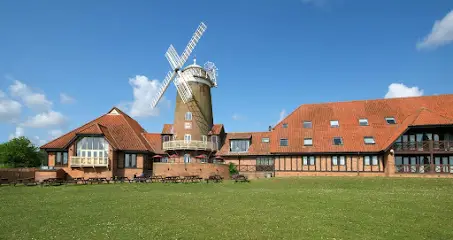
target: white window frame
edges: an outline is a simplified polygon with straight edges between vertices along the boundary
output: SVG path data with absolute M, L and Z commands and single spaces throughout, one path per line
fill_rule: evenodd
M 337 128 L 335 127 L 340 127 L 339 122 L 339 120 L 330 120 L 330 126 L 334 128 L 334 127 Z
M 313 146 L 313 138 L 304 138 L 304 146 Z
M 185 134 L 184 137 L 184 142 L 186 143 L 191 142 L 191 134 Z
M 76 144 L 76 152 L 77 156 L 81 157 L 94 158 L 106 158 L 108 157 L 109 149 L 109 144 L 107 140 L 103 137 L 84 137 L 80 139 L 79 139 L 77 143 Z M 94 144 L 94 139 L 101 140 L 102 138 L 102 142 L 104 149 L 99 148 L 93 149 L 95 147 Z M 91 147 L 87 145 L 91 143 Z
M 192 129 L 192 123 L 190 122 L 185 122 L 184 125 L 184 129 Z
M 385 117 L 385 120 L 387 124 L 392 125 L 397 124 L 395 117 Z M 387 121 L 392 120 L 393 120 L 394 123 L 390 123 Z
M 270 138 L 268 137 L 262 137 L 262 138 L 261 142 L 264 143 L 269 143 L 270 142 Z
M 309 129 L 313 127 L 312 122 L 313 121 L 303 121 L 303 128 L 305 128 Z M 309 123 L 310 127 L 306 127 L 306 123 L 308 125 Z
M 202 141 L 205 143 L 207 143 L 207 139 L 208 139 L 206 135 L 202 135 Z
M 289 140 L 286 138 L 281 138 L 279 144 L 279 146 L 288 146 L 289 144 Z M 282 145 L 282 140 L 285 141 L 286 139 L 286 145 Z
M 186 112 L 185 115 L 185 120 L 188 121 L 192 121 L 192 113 L 190 112 Z
M 371 157 L 369 156 L 364 156 L 364 166 L 370 166 L 371 164 Z
M 190 163 L 191 162 L 191 158 L 190 154 L 185 154 L 184 157 L 184 163 Z
M 343 138 L 341 137 L 334 137 L 333 140 L 333 145 L 339 146 L 343 145 Z M 338 139 L 340 139 L 340 144 L 335 144 L 335 140 Z
M 288 123 L 283 123 L 282 126 L 282 128 L 288 128 Z
M 367 118 L 360 118 L 359 121 L 359 125 L 362 126 L 368 126 L 369 124 L 369 123 Z M 365 124 L 362 124 L 363 123 Z

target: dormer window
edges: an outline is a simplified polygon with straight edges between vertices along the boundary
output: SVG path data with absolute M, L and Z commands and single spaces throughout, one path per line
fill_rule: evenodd
M 364 118 L 360 118 L 362 119 L 359 119 L 359 125 L 362 126 L 368 126 L 369 124 L 368 123 L 368 119 Z
M 250 144 L 250 140 L 248 139 L 234 139 L 230 140 L 230 152 L 247 152 L 249 148 Z
M 282 128 L 288 128 L 288 124 L 287 123 L 283 123 Z
M 313 145 L 313 141 L 312 138 L 305 138 L 304 141 L 304 146 L 312 146 Z
M 303 124 L 303 128 L 312 128 L 312 122 L 310 121 L 304 121 Z
M 284 138 L 280 139 L 280 146 L 288 146 L 288 139 Z
M 386 117 L 385 119 L 387 123 L 388 124 L 396 124 L 396 121 L 394 117 Z
M 343 139 L 340 137 L 334 137 L 333 140 L 333 144 L 336 145 L 343 145 Z
M 185 115 L 185 120 L 187 121 L 191 121 L 192 119 L 192 113 L 190 112 L 186 112 Z
M 270 141 L 269 137 L 263 137 L 262 139 L 262 143 L 269 143 Z
M 330 126 L 334 128 L 335 127 L 339 127 L 339 121 L 337 120 L 331 120 L 330 122 Z
M 368 137 L 364 137 L 364 143 L 367 144 L 375 144 L 375 142 L 374 137 L 370 136 L 366 136 Z

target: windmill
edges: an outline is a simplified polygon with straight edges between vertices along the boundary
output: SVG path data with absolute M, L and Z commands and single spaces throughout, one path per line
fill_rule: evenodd
M 205 31 L 208 27 L 202 22 L 201 22 L 181 55 L 178 54 L 174 46 L 170 45 L 165 55 L 170 65 L 171 69 L 165 77 L 156 95 L 150 104 L 154 109 L 173 80 L 177 91 L 174 122 L 173 127 L 174 131 L 173 136 L 175 141 L 191 139 L 189 141 L 202 141 L 206 140 L 213 123 L 211 95 L 210 89 L 217 86 L 217 78 L 218 70 L 214 63 L 210 62 L 206 62 L 203 67 L 197 65 L 195 58 L 193 64 L 185 66 L 187 60 Z M 192 126 L 192 116 L 196 124 Z M 186 115 L 190 112 L 190 119 Z

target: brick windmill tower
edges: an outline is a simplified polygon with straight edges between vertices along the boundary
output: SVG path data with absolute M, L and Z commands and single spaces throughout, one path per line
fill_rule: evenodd
M 164 139 L 163 148 L 167 153 L 179 156 L 177 161 L 188 163 L 207 160 L 211 153 L 216 150 L 209 136 L 209 132 L 213 125 L 212 101 L 211 96 L 211 88 L 217 87 L 217 69 L 213 62 L 208 62 L 202 67 L 197 64 L 195 58 L 193 64 L 183 67 L 207 27 L 204 23 L 201 23 L 192 37 L 181 56 L 178 55 L 172 44 L 170 46 L 165 55 L 170 64 L 172 69 L 168 72 L 157 94 L 151 103 L 153 108 L 156 106 L 171 82 L 173 81 L 177 90 L 173 129 L 173 139 Z M 201 156 L 206 156 L 206 158 L 200 157 Z

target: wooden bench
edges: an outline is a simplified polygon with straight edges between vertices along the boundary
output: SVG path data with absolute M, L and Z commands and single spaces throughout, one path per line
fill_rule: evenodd
M 233 176 L 233 178 L 235 181 L 236 182 L 250 182 L 246 176 L 242 175 L 237 175 Z
M 158 175 L 159 176 L 154 176 L 150 177 L 150 179 L 151 183 L 156 182 L 163 182 L 164 180 L 164 178 L 162 176 Z
M 117 176 L 115 177 L 113 177 L 112 180 L 114 183 L 118 182 L 123 183 L 127 181 L 127 182 L 131 183 L 132 180 L 127 177 Z
M 51 186 L 60 185 L 64 184 L 64 180 L 61 178 L 49 178 L 47 179 L 46 179 L 41 182 L 41 186 Z
M 210 176 L 206 179 L 205 179 L 208 184 L 210 180 L 212 182 L 218 183 L 223 181 L 223 177 L 219 175 L 214 175 Z

